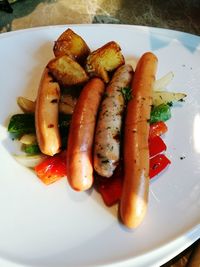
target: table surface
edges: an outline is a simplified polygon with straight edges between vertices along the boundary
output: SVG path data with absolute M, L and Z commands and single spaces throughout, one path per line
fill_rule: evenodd
M 200 35 L 200 0 L 170 0 L 166 1 L 152 0 L 71 0 L 24 0 L 18 1 L 14 0 L 10 0 L 11 6 L 14 12 L 10 13 L 0 10 L 0 33 L 21 29 L 40 26 L 64 24 L 102 23 L 139 25 L 143 25 L 178 30 L 198 35 Z M 191 267 L 200 267 L 200 240 L 198 240 L 190 247 L 162 266 L 163 267 Z M 2 3 L 6 0 L 0 0 L 0 8 L 2 7 Z

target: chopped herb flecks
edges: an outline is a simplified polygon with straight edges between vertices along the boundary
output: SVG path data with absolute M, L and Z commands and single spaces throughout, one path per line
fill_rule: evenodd
M 132 96 L 131 92 L 131 88 L 129 87 L 123 87 L 125 88 L 121 88 L 121 92 L 124 98 L 125 102 L 127 102 L 131 100 Z

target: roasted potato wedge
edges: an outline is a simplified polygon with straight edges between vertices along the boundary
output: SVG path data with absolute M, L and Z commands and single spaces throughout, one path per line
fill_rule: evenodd
M 87 73 L 91 76 L 96 76 L 102 78 L 107 84 L 109 81 L 109 77 L 108 72 L 115 70 L 117 68 L 125 63 L 125 61 L 123 55 L 122 55 L 120 46 L 115 42 L 111 41 L 100 48 L 92 52 L 87 58 L 86 65 L 86 69 Z
M 172 80 L 174 77 L 174 73 L 171 71 L 169 72 L 165 75 L 159 79 L 155 81 L 154 88 L 155 91 L 164 91 L 167 86 Z
M 53 51 L 56 57 L 64 55 L 67 55 L 79 62 L 84 62 L 84 61 L 89 54 L 90 52 L 90 50 L 88 46 L 84 40 L 80 36 L 70 29 L 67 29 L 66 31 L 62 33 L 55 43 L 54 46 Z
M 47 68 L 48 68 L 50 72 L 58 82 L 60 84 L 61 84 L 65 86 L 69 86 L 81 84 L 87 81 L 88 80 L 88 76 L 85 71 L 81 66 L 81 65 L 67 55 L 57 57 L 53 59 L 48 63 Z
M 182 101 L 186 96 L 187 95 L 183 93 L 179 93 L 164 91 L 154 91 L 153 94 L 153 102 L 152 104 L 156 106 L 157 106 L 161 104 L 166 104 L 172 102 Z

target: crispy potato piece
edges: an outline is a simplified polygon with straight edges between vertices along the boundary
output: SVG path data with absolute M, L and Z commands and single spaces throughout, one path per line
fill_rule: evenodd
M 96 76 L 102 78 L 108 84 L 109 80 L 108 72 L 114 70 L 125 63 L 125 61 L 123 55 L 122 55 L 120 46 L 115 42 L 111 41 L 100 48 L 92 52 L 87 58 L 86 66 L 86 70 L 89 74 L 91 76 Z
M 64 56 L 57 57 L 53 59 L 48 63 L 47 67 L 56 80 L 61 84 L 65 86 L 68 86 L 81 84 L 87 81 L 88 77 L 84 69 L 75 60 L 71 59 L 68 55 L 64 55 Z
M 83 62 L 89 54 L 90 52 L 90 50 L 88 46 L 84 40 L 80 36 L 70 29 L 67 29 L 66 31 L 62 33 L 55 43 L 53 50 L 54 53 L 56 57 L 64 55 L 68 55 L 72 58 L 79 62 Z
M 161 104 L 166 104 L 172 102 L 182 101 L 186 96 L 187 95 L 183 93 L 179 93 L 164 91 L 153 91 L 153 102 L 152 104 L 156 106 L 160 105 Z

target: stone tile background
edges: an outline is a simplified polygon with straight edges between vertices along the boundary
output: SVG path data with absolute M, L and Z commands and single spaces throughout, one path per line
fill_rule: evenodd
M 37 26 L 80 23 L 113 23 L 132 24 L 152 26 L 172 29 L 184 31 L 195 34 L 200 35 L 200 0 L 170 0 L 166 1 L 156 0 L 70 0 L 20 0 L 12 5 L 13 9 L 13 13 L 6 13 L 0 10 L 0 32 L 2 32 L 24 28 L 28 28 Z

